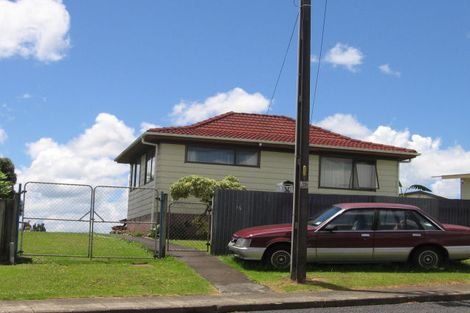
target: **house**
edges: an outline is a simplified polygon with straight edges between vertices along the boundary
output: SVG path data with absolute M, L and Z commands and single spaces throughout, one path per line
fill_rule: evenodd
M 448 175 L 436 176 L 442 179 L 459 179 L 460 181 L 460 196 L 461 200 L 470 200 L 470 173 L 465 173 L 467 174 L 458 174 Z
M 433 193 L 419 190 L 417 191 L 413 191 L 407 192 L 402 195 L 407 198 L 408 198 L 435 199 L 447 199 L 447 198 L 437 195 Z
M 119 163 L 130 164 L 130 186 L 135 188 L 140 186 L 156 188 L 160 191 L 168 191 L 170 185 L 181 177 L 189 175 L 201 175 L 219 179 L 227 175 L 235 175 L 248 190 L 269 191 L 279 191 L 279 183 L 293 180 L 294 164 L 295 120 L 289 117 L 281 116 L 228 112 L 188 126 L 157 128 L 149 129 L 138 138 L 114 160 Z M 310 130 L 310 148 L 309 193 L 398 196 L 399 163 L 416 157 L 418 153 L 414 150 L 357 140 L 311 125 Z M 133 189 L 129 194 L 128 220 L 148 220 L 152 218 L 151 210 L 155 195 L 149 190 Z

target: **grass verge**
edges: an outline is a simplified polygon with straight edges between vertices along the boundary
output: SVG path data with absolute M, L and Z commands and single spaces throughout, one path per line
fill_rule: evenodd
M 132 243 L 109 236 L 105 236 L 97 241 L 103 240 L 109 250 L 100 250 L 104 255 L 113 252 L 122 256 L 135 257 L 149 257 L 145 260 L 95 259 L 91 261 L 83 258 L 47 257 L 33 257 L 33 264 L 21 264 L 13 266 L 0 266 L 0 300 L 17 300 L 59 298 L 122 296 L 173 295 L 185 295 L 208 294 L 215 292 L 214 288 L 205 280 L 184 264 L 170 257 L 163 260 L 155 260 L 151 259 L 152 254 L 136 243 Z M 82 241 L 86 240 L 88 234 L 28 233 L 28 244 L 25 243 L 25 251 L 45 252 L 39 248 L 50 246 L 56 247 L 51 251 L 56 252 L 58 248 L 64 248 L 63 253 L 79 255 L 83 252 Z
M 423 286 L 452 284 L 463 283 L 470 283 L 470 259 L 464 262 L 452 264 L 438 270 L 428 272 L 417 270 L 404 264 L 330 265 L 320 264 L 308 265 L 307 270 L 307 280 L 306 284 L 298 284 L 291 282 L 289 272 L 286 272 L 269 270 L 257 262 L 253 262 L 238 260 L 231 256 L 220 256 L 220 260 L 226 264 L 244 273 L 247 277 L 256 282 L 264 285 L 276 291 L 281 292 L 320 290 L 347 290 L 381 288 L 407 286 Z

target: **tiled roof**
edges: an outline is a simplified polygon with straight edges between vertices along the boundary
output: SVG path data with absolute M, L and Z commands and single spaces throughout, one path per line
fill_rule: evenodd
M 263 141 L 261 142 L 291 143 L 295 143 L 295 127 L 296 121 L 290 117 L 282 116 L 228 112 L 191 125 L 178 127 L 153 128 L 148 131 L 176 135 L 212 137 L 238 139 L 241 141 L 246 140 Z M 393 153 L 416 154 L 415 150 L 369 142 L 354 139 L 311 125 L 310 128 L 310 144 L 316 146 L 324 146 L 337 148 L 373 150 Z

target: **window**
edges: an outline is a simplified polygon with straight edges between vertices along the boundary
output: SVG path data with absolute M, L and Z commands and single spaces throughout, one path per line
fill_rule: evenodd
M 377 227 L 377 230 L 391 230 L 395 231 L 404 230 L 410 230 L 414 231 L 419 230 L 439 230 L 433 223 L 423 216 L 413 211 L 405 210 L 379 210 L 379 219 Z
M 131 164 L 130 187 L 132 188 L 135 188 L 140 186 L 140 163 Z
M 321 157 L 320 176 L 320 187 L 329 188 L 364 190 L 374 190 L 378 188 L 378 181 L 375 161 L 368 161 L 345 158 L 329 157 Z
M 372 229 L 374 218 L 375 211 L 372 209 L 359 209 L 355 210 L 348 210 L 336 218 L 327 225 L 328 229 L 332 229 L 336 231 L 368 231 Z
M 150 150 L 146 155 L 145 174 L 144 184 L 146 184 L 154 180 L 154 174 L 155 154 L 155 150 Z
M 240 166 L 259 166 L 259 152 L 255 150 L 246 149 L 240 148 L 229 148 L 209 147 L 187 146 L 186 162 L 213 164 L 235 165 Z
M 308 221 L 308 224 L 312 226 L 318 226 L 330 218 L 341 210 L 341 209 L 337 207 L 333 207 L 323 212 L 312 220 Z

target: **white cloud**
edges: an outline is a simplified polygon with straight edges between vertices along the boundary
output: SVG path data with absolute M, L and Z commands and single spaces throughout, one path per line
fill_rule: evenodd
M 32 57 L 44 62 L 53 61 L 57 61 L 63 58 L 65 50 L 70 46 L 68 34 L 70 25 L 70 18 L 69 14 L 61 0 L 20 0 L 14 1 L 4 0 L 0 0 L 0 59 L 12 57 L 17 55 L 25 58 Z
M 436 180 L 431 176 L 460 173 L 466 173 L 470 167 L 470 151 L 467 151 L 459 145 L 443 148 L 442 143 L 440 138 L 434 138 L 417 134 L 412 134 L 409 129 L 401 130 L 396 130 L 388 126 L 381 125 L 372 130 L 359 122 L 356 118 L 351 115 L 343 114 L 337 114 L 328 117 L 318 123 L 319 126 L 357 139 L 414 149 L 418 151 L 421 155 L 412 160 L 411 163 L 407 163 L 401 164 L 400 175 L 400 180 L 404 186 L 408 186 L 412 184 L 421 184 L 430 187 L 434 193 L 451 198 L 459 198 L 460 189 L 458 182 L 451 180 Z
M 395 70 L 392 69 L 389 65 L 390 64 L 383 64 L 378 67 L 379 69 L 383 74 L 392 76 L 399 77 L 401 76 L 401 73 L 399 71 Z
M 269 100 L 259 93 L 255 93 L 251 94 L 238 87 L 224 93 L 219 93 L 206 99 L 202 102 L 187 102 L 183 101 L 175 105 L 170 115 L 173 119 L 173 122 L 178 125 L 182 125 L 200 121 L 215 115 L 231 111 L 251 113 L 258 113 L 265 112 L 269 105 Z
M 127 186 L 129 166 L 114 162 L 114 158 L 121 152 L 135 139 L 134 130 L 113 115 L 105 113 L 100 113 L 92 126 L 86 129 L 78 136 L 63 144 L 59 143 L 51 138 L 42 138 L 34 142 L 27 144 L 27 152 L 31 160 L 31 164 L 18 170 L 18 182 L 24 184 L 31 181 L 94 185 L 102 185 Z M 49 185 L 29 183 L 26 187 L 25 215 L 31 217 L 78 219 L 90 210 L 91 189 L 85 186 Z M 127 213 L 127 198 L 128 190 L 124 188 L 97 188 L 95 196 L 95 211 L 104 219 L 110 221 L 117 221 L 126 217 Z M 46 228 L 50 231 L 86 231 L 87 223 L 46 221 Z M 112 224 L 100 224 L 96 226 L 98 232 L 109 232 Z M 33 224 L 41 221 L 33 220 Z
M 0 144 L 4 143 L 6 140 L 8 136 L 7 135 L 6 131 L 4 129 L 0 128 Z
M 357 138 L 361 138 L 365 137 L 370 133 L 369 129 L 358 122 L 354 116 L 350 115 L 340 114 L 338 113 L 328 117 L 319 122 L 318 126 L 350 137 Z
M 113 115 L 101 112 L 96 118 L 94 125 L 75 138 L 64 144 L 59 143 L 51 138 L 42 138 L 34 142 L 27 144 L 27 152 L 31 159 L 31 164 L 27 167 L 20 168 L 18 181 L 23 183 L 29 181 L 40 181 L 95 184 L 127 185 L 128 166 L 114 162 L 114 158 L 121 152 L 135 139 L 134 131 Z
M 32 95 L 28 93 L 25 93 L 21 95 L 17 98 L 25 100 L 33 98 L 32 97 Z
M 140 125 L 140 132 L 143 133 L 147 131 L 148 129 L 155 128 L 161 128 L 161 126 L 157 124 L 146 122 L 142 122 Z
M 325 57 L 325 61 L 331 64 L 336 67 L 337 66 L 342 66 L 350 71 L 355 72 L 358 66 L 362 64 L 362 61 L 364 57 L 363 53 L 357 48 L 352 47 L 341 43 L 337 43 L 334 47 L 329 50 Z
M 318 63 L 319 61 L 319 57 L 316 55 L 311 55 L 311 58 L 310 59 L 312 63 Z

